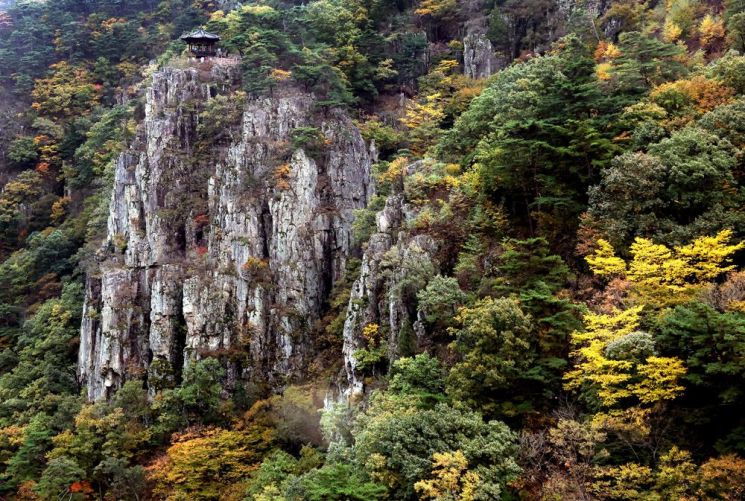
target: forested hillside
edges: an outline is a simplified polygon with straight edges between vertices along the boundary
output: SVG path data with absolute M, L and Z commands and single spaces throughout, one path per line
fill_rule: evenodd
M 745 496 L 745 0 L 268 0 L 264 1 L 122 0 L 0 0 L 0 499 L 17 500 L 661 500 L 744 500 Z M 217 57 L 195 58 L 180 37 L 200 27 L 221 37 Z

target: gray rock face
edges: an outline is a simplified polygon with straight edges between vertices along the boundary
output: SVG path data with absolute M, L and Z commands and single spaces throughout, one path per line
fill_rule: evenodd
M 486 78 L 490 76 L 499 69 L 497 60 L 494 54 L 492 43 L 484 33 L 474 33 L 466 36 L 463 41 L 464 47 L 464 74 L 469 77 L 475 79 Z
M 100 255 L 100 266 L 88 275 L 79 357 L 79 376 L 92 400 L 108 396 L 127 379 L 146 376 L 152 392 L 164 377 L 179 378 L 183 367 L 204 356 L 220 356 L 227 366 L 228 387 L 240 379 L 259 379 L 274 385 L 301 374 L 310 354 L 309 328 L 318 317 L 335 281 L 340 278 L 350 250 L 353 210 L 364 207 L 372 193 L 371 154 L 350 119 L 339 110 L 315 111 L 313 96 L 288 90 L 280 96 L 246 103 L 231 140 L 214 143 L 199 140 L 200 113 L 217 90 L 229 87 L 236 81 L 237 67 L 222 63 L 211 68 L 165 69 L 155 74 L 146 96 L 145 117 L 133 146 L 118 159 L 110 207 L 107 242 Z M 322 135 L 321 145 L 310 150 L 292 146 L 293 131 L 299 127 L 316 127 Z
M 345 370 L 348 380 L 348 391 L 350 395 L 363 393 L 362 379 L 357 370 L 357 361 L 354 355 L 356 351 L 364 347 L 362 332 L 364 326 L 382 318 L 385 305 L 384 291 L 385 281 L 381 267 L 385 254 L 391 249 L 397 236 L 396 232 L 400 226 L 403 215 L 403 195 L 388 196 L 385 207 L 377 215 L 377 232 L 370 237 L 360 268 L 360 274 L 353 284 L 343 330 L 343 353 Z
M 343 349 L 344 367 L 347 378 L 346 396 L 355 398 L 364 392 L 363 376 L 359 370 L 355 353 L 366 345 L 361 331 L 367 324 L 376 323 L 387 336 L 388 358 L 391 362 L 401 356 L 401 347 L 407 344 L 416 345 L 423 330 L 418 319 L 418 312 L 410 311 L 406 305 L 414 303 L 410 297 L 405 300 L 404 295 L 414 295 L 437 271 L 434 257 L 438 244 L 428 235 L 410 236 L 405 225 L 417 216 L 402 194 L 396 193 L 387 198 L 385 207 L 376 215 L 377 232 L 371 236 L 363 256 L 359 275 L 352 287 L 343 332 Z M 408 174 L 413 174 L 419 164 L 415 163 L 408 166 Z M 411 335 L 409 341 L 403 338 Z
M 503 66 L 496 56 L 491 42 L 487 36 L 489 21 L 488 15 L 489 9 L 484 0 L 465 0 L 459 3 L 462 14 L 466 20 L 464 24 L 465 34 L 463 41 L 464 74 L 472 79 L 488 78 Z
M 463 26 L 465 33 L 463 40 L 464 50 L 464 74 L 473 78 L 485 78 L 505 67 L 523 52 L 544 53 L 550 49 L 552 43 L 571 32 L 568 28 L 586 30 L 600 40 L 601 36 L 599 21 L 607 11 L 611 3 L 609 0 L 552 0 L 544 5 L 541 12 L 534 12 L 537 19 L 544 18 L 541 22 L 540 35 L 532 37 L 533 41 L 529 42 L 525 39 L 528 27 L 525 21 L 526 13 L 520 11 L 519 2 L 512 2 L 512 6 L 498 5 L 492 8 L 485 0 L 462 0 L 459 4 L 460 13 L 465 19 Z M 491 16 L 499 16 L 505 28 L 499 48 L 493 46 L 488 37 Z M 604 33 L 606 37 L 612 37 L 617 33 L 618 21 L 612 19 L 605 22 Z

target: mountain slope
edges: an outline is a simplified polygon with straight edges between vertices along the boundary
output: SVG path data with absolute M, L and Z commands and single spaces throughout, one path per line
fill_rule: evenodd
M 745 3 L 738 0 L 642 2 L 631 0 L 368 1 L 256 2 L 63 0 L 16 3 L 0 13 L 0 435 L 0 496 L 4 499 L 308 499 L 741 499 L 745 490 L 745 455 L 743 214 L 745 162 Z M 220 35 L 220 57 L 194 59 L 179 36 L 199 26 Z

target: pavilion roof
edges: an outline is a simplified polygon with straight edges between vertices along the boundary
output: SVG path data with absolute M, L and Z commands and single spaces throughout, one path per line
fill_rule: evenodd
M 207 41 L 216 42 L 220 40 L 220 37 L 203 29 L 197 29 L 187 34 L 180 37 L 182 41 L 183 40 L 187 42 L 194 41 Z

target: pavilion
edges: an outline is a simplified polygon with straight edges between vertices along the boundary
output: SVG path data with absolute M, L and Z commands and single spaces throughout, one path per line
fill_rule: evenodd
M 190 33 L 182 36 L 179 38 L 187 43 L 192 54 L 197 57 L 206 57 L 215 56 L 217 52 L 216 45 L 220 40 L 219 36 L 201 29 L 198 29 Z

